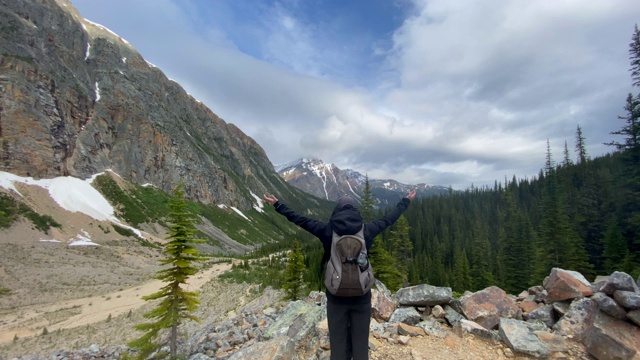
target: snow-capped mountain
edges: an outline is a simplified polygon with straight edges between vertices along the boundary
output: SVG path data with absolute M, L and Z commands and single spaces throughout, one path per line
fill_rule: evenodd
M 332 201 L 344 194 L 351 194 L 355 199 L 360 199 L 364 191 L 366 176 L 352 169 L 341 170 L 333 164 L 328 164 L 319 159 L 309 159 L 303 158 L 287 164 L 275 166 L 276 170 L 285 181 L 299 189 L 315 196 Z M 441 194 L 449 192 L 449 188 L 444 186 L 421 184 L 413 185 L 400 183 L 394 180 L 368 179 L 374 201 L 380 206 L 392 205 L 414 188 L 418 190 L 418 196 L 422 197 Z

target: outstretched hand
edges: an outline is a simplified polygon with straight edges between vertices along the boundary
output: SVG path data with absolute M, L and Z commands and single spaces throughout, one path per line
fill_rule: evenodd
M 268 195 L 264 194 L 263 197 L 265 201 L 272 205 L 274 205 L 279 200 L 273 195 Z
M 411 201 L 415 198 L 416 194 L 416 190 L 414 189 L 405 197 Z

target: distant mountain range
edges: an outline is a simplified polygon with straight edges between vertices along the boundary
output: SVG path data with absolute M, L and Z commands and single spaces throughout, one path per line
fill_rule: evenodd
M 366 176 L 357 171 L 350 169 L 341 170 L 333 164 L 328 164 L 319 159 L 310 159 L 302 158 L 284 165 L 275 166 L 276 170 L 285 181 L 299 189 L 314 196 L 332 201 L 344 194 L 349 194 L 360 201 L 364 191 Z M 389 179 L 370 179 L 369 183 L 373 199 L 378 207 L 384 207 L 394 204 L 413 189 L 417 190 L 419 197 L 431 196 L 449 193 L 450 188 L 444 186 L 423 184 L 403 184 L 397 181 Z

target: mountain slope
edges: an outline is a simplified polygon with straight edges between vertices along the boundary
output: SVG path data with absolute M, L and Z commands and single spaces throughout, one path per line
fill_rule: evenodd
M 23 176 L 46 178 L 61 176 L 87 177 L 110 168 L 127 180 L 140 184 L 150 184 L 167 192 L 183 181 L 188 198 L 205 203 L 224 203 L 246 210 L 252 206 L 252 193 L 274 192 L 290 198 L 303 199 L 302 194 L 287 185 L 275 172 L 263 149 L 234 125 L 224 121 L 203 104 L 195 100 L 177 83 L 167 78 L 161 70 L 149 63 L 126 41 L 104 27 L 86 20 L 65 0 L 23 0 L 1 2 L 0 7 L 0 74 L 0 170 Z
M 366 177 L 357 171 L 349 169 L 341 170 L 333 164 L 327 164 L 319 159 L 299 159 L 288 164 L 277 166 L 276 170 L 285 181 L 299 189 L 320 198 L 334 201 L 343 194 L 349 194 L 358 199 L 362 197 L 365 185 Z M 423 184 L 411 185 L 403 184 L 393 180 L 369 179 L 369 183 L 372 195 L 378 206 L 386 206 L 394 204 L 413 189 L 417 190 L 419 197 L 445 194 L 449 192 L 449 187 Z

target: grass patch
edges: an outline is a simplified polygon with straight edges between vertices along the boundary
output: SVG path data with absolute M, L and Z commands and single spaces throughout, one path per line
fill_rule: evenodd
M 61 228 L 61 224 L 51 217 L 52 216 L 38 214 L 25 204 L 18 201 L 6 194 L 0 194 L 0 212 L 4 216 L 0 216 L 0 228 L 8 228 L 22 216 L 30 220 L 36 229 L 45 233 L 52 227 Z
M 275 289 L 280 289 L 284 283 L 285 277 L 286 262 L 280 259 L 274 258 L 255 261 L 246 260 L 240 265 L 233 265 L 230 270 L 220 275 L 221 279 L 232 282 L 239 283 L 259 284 L 266 288 L 270 286 Z
M 131 229 L 122 227 L 114 224 L 112 224 L 113 227 L 116 232 L 122 236 L 131 237 L 137 238 L 137 236 Z
M 0 285 L 0 296 L 4 296 L 9 295 L 11 294 L 11 290 Z

